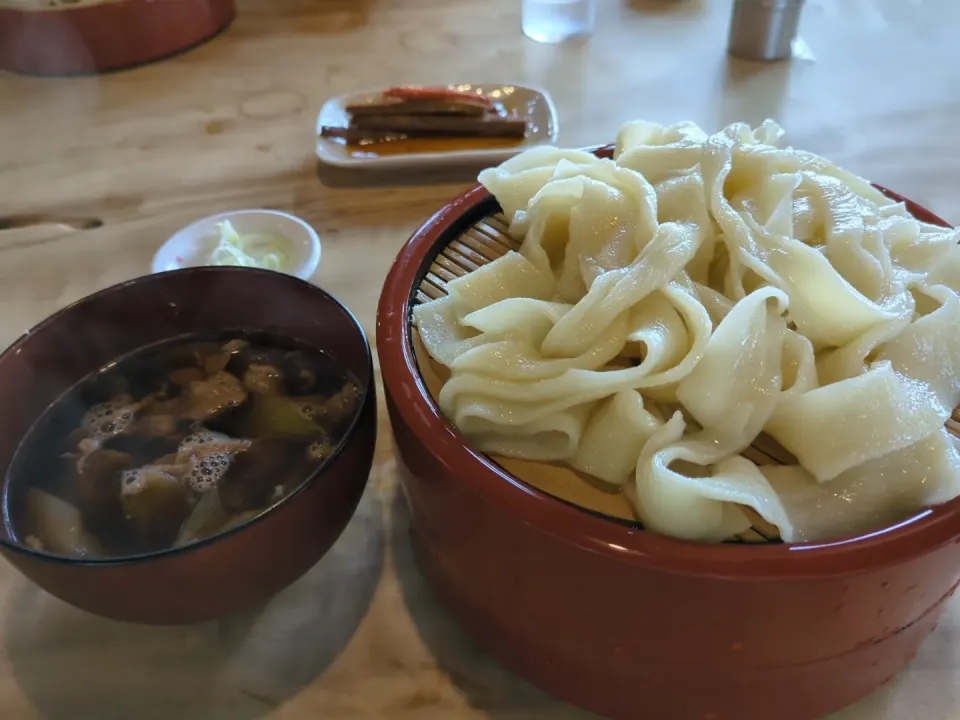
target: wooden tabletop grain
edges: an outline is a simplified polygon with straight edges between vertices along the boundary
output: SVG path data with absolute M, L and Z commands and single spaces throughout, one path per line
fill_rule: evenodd
M 639 117 L 667 123 L 689 118 L 709 130 L 738 119 L 756 123 L 768 116 L 781 120 L 793 144 L 815 151 L 926 205 L 949 220 L 960 221 L 960 65 L 955 58 L 960 6 L 950 0 L 808 0 L 795 59 L 770 65 L 728 60 L 724 50 L 731 0 L 601 0 L 596 36 L 576 46 L 544 46 L 522 38 L 519 27 L 520 0 L 240 0 L 237 22 L 214 41 L 164 62 L 101 77 L 43 79 L 0 74 L 0 229 L 0 314 L 0 341 L 4 344 L 59 307 L 104 286 L 145 273 L 156 248 L 177 229 L 201 216 L 235 208 L 264 207 L 290 211 L 312 222 L 323 238 L 323 260 L 314 281 L 340 298 L 357 314 L 372 339 L 380 286 L 395 254 L 420 222 L 475 178 L 476 167 L 442 174 L 397 171 L 389 175 L 317 169 L 314 120 L 325 97 L 357 89 L 399 83 L 516 82 L 539 86 L 552 93 L 560 113 L 561 144 L 577 146 L 610 142 L 622 122 Z M 131 626 L 92 617 L 54 600 L 0 561 L 0 717 L 4 720 L 302 720 L 320 718 L 583 720 L 593 717 L 547 696 L 497 665 L 463 635 L 432 596 L 412 564 L 386 413 L 382 415 L 375 469 L 358 513 L 332 552 L 304 578 L 260 609 L 222 622 L 168 630 Z M 955 605 L 902 677 L 832 720 L 957 720 L 960 714 L 960 606 Z

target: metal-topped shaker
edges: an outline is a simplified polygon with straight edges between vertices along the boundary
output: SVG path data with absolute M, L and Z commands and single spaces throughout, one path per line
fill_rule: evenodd
M 769 61 L 781 60 L 790 57 L 804 0 L 735 0 L 732 12 L 728 43 L 728 52 L 732 55 L 743 59 Z

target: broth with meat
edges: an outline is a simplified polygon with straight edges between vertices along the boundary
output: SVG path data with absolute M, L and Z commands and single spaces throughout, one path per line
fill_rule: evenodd
M 234 333 L 205 336 L 184 336 L 136 350 L 79 382 L 45 411 L 20 444 L 8 471 L 3 504 L 7 533 L 15 541 L 46 553 L 79 557 L 113 557 L 134 555 L 182 546 L 238 526 L 269 508 L 301 485 L 337 448 L 358 412 L 362 391 L 347 371 L 329 356 L 300 344 L 265 333 Z

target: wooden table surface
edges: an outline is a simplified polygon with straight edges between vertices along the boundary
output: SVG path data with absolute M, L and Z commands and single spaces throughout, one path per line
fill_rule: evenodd
M 728 60 L 724 52 L 730 0 L 601 0 L 597 34 L 581 46 L 540 46 L 520 36 L 520 0 L 240 0 L 238 21 L 216 40 L 165 62 L 99 78 L 41 79 L 0 74 L 0 221 L 35 214 L 52 219 L 94 219 L 103 226 L 82 231 L 54 223 L 0 232 L 0 341 L 4 344 L 57 308 L 96 289 L 147 272 L 152 253 L 165 238 L 194 218 L 233 208 L 268 207 L 291 211 L 309 220 L 323 236 L 323 261 L 314 280 L 355 310 L 372 339 L 379 288 L 396 252 L 417 224 L 475 178 L 475 169 L 445 176 L 396 173 L 391 176 L 318 171 L 314 154 L 314 118 L 325 97 L 370 86 L 405 83 L 516 82 L 541 86 L 551 92 L 560 111 L 562 144 L 577 146 L 611 141 L 622 121 L 645 118 L 667 123 L 690 118 L 710 130 L 735 120 L 779 119 L 796 145 L 819 152 L 930 207 L 949 220 L 960 221 L 960 64 L 955 57 L 960 4 L 948 0 L 807 0 L 798 58 L 769 66 Z M 136 627 L 92 617 L 56 601 L 0 562 L 0 717 L 4 720 L 206 720 L 338 718 L 584 720 L 592 716 L 551 698 L 498 666 L 461 633 L 431 595 L 412 563 L 385 412 L 375 467 L 359 512 L 333 550 L 308 575 L 256 612 L 216 623 L 172 629 Z M 896 681 L 832 720 L 947 720 L 960 718 L 960 607 L 955 604 L 908 670 Z

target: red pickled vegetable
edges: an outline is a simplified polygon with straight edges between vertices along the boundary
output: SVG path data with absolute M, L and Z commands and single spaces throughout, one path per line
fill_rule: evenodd
M 489 108 L 493 108 L 493 101 L 488 97 L 474 93 L 458 91 L 443 87 L 432 87 L 402 86 L 388 89 L 383 93 L 384 97 L 392 97 L 404 100 L 431 101 L 442 101 L 446 100 L 475 102 Z

